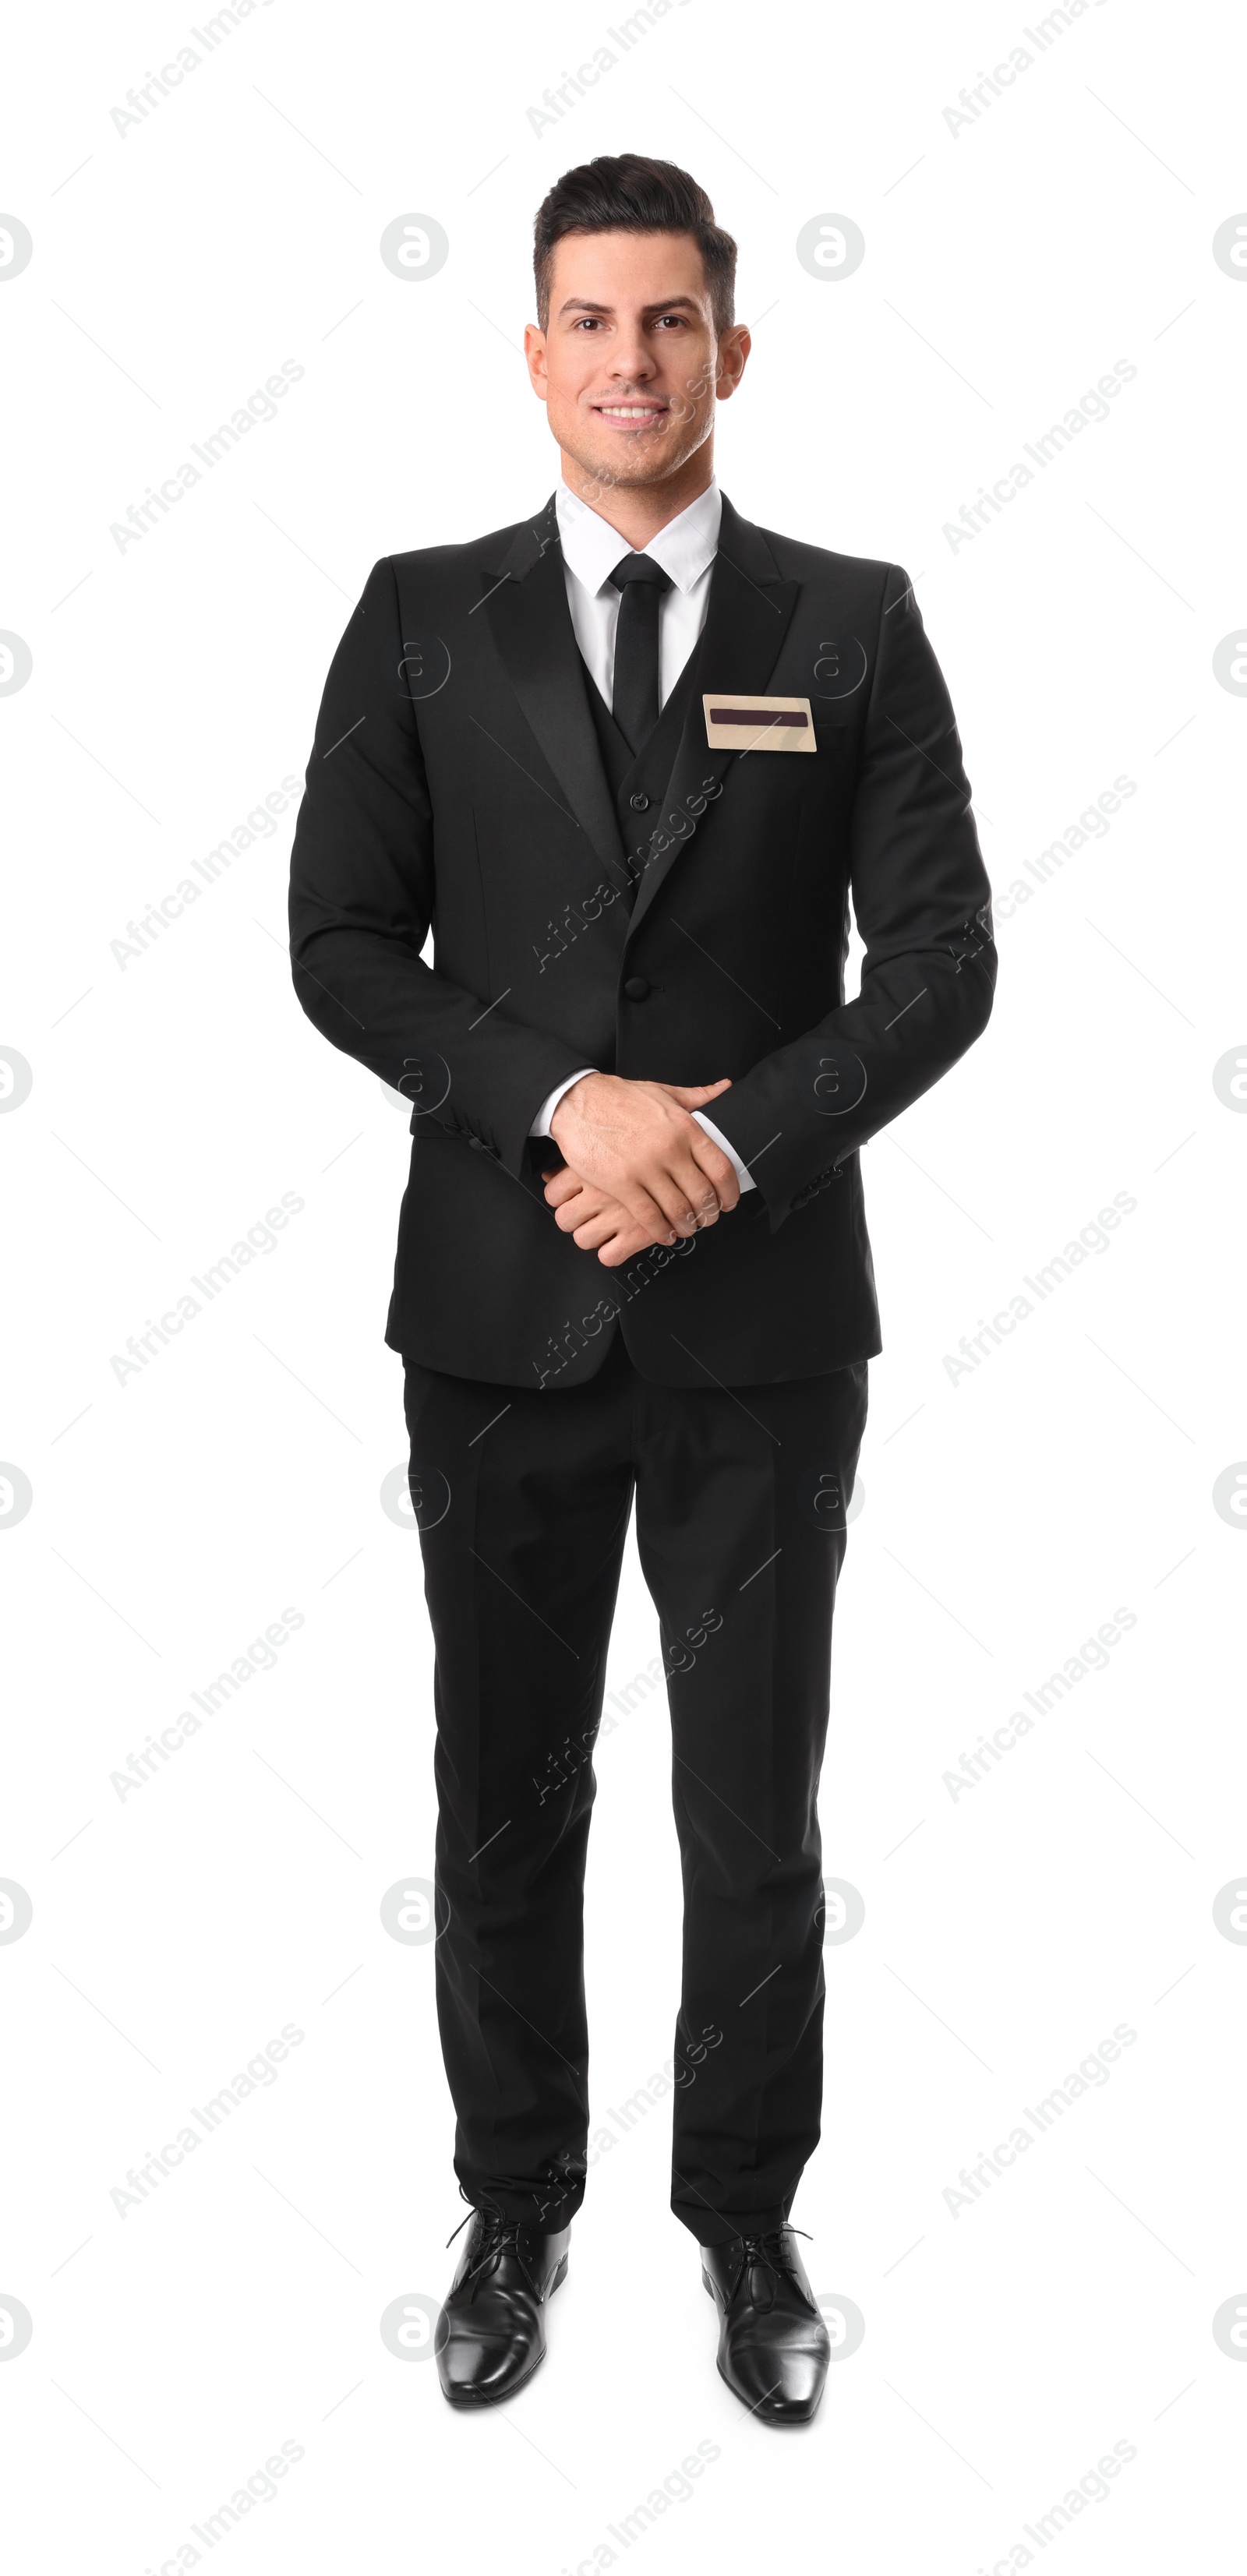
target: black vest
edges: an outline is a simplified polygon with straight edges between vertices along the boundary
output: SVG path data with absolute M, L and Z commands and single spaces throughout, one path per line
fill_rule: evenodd
M 621 873 L 613 864 L 610 872 L 617 889 L 617 902 L 602 914 L 597 935 L 611 940 L 617 957 L 616 974 L 622 971 L 626 926 L 650 850 L 651 836 L 658 830 L 690 703 L 696 703 L 700 687 L 702 640 L 700 636 L 640 753 L 634 755 L 581 656 L 582 675 L 604 773 L 614 798 L 621 836 L 629 863 L 626 881 L 620 883 Z M 529 1139 L 528 1150 L 533 1172 L 563 1159 L 553 1139 Z M 614 1071 L 614 1040 L 599 1053 L 599 1070 Z
M 651 837 L 660 824 L 666 792 L 676 760 L 688 710 L 699 696 L 702 638 L 697 640 L 654 728 L 639 752 L 634 755 L 585 664 L 582 670 L 604 773 L 614 796 L 621 837 L 634 865 L 648 857 Z M 623 903 L 630 914 L 639 876 L 631 870 Z

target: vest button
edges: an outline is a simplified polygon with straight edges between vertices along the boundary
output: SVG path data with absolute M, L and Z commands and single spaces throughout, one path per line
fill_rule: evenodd
M 638 792 L 633 794 L 630 799 L 631 808 L 639 813 L 648 810 L 650 799 L 643 793 Z
M 627 998 L 634 1002 L 642 1002 L 648 997 L 651 988 L 648 980 L 642 976 L 631 976 L 624 980 L 623 991 Z

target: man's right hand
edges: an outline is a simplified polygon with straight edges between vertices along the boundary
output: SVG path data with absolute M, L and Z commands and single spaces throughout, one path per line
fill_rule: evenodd
M 618 1202 L 649 1242 L 689 1235 L 738 1203 L 739 1183 L 732 1163 L 691 1114 L 731 1086 L 727 1077 L 711 1085 L 678 1086 L 595 1073 L 585 1075 L 565 1092 L 555 1111 L 550 1130 L 567 1163 L 585 1184 Z
M 617 1199 L 583 1180 L 569 1165 L 543 1171 L 546 1203 L 552 1208 L 559 1230 L 571 1234 L 579 1249 L 596 1252 L 603 1265 L 614 1268 L 656 1243 L 674 1244 L 678 1237 L 672 1228 L 660 1232 L 638 1224 Z

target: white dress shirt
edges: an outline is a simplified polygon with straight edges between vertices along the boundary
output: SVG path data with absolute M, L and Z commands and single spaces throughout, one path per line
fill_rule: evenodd
M 608 708 L 613 700 L 615 647 L 621 596 L 609 577 L 622 556 L 635 550 L 606 519 L 559 482 L 555 499 L 568 603 L 579 651 Z M 652 538 L 642 550 L 667 573 L 673 586 L 659 597 L 659 702 L 664 706 L 704 627 L 721 516 L 721 494 L 714 482 Z M 734 1148 L 702 1111 L 692 1114 L 732 1163 L 742 1192 L 757 1186 Z M 564 1092 L 593 1068 L 584 1068 L 558 1085 L 543 1103 L 529 1132 L 535 1136 L 550 1136 L 552 1116 Z
M 579 649 L 608 708 L 613 704 L 615 643 L 622 595 L 608 578 L 617 564 L 635 549 L 609 522 L 560 483 L 555 501 L 569 607 Z M 673 587 L 659 598 L 659 704 L 664 706 L 704 626 L 721 516 L 721 495 L 713 480 L 705 492 L 660 530 L 642 550 L 668 575 Z

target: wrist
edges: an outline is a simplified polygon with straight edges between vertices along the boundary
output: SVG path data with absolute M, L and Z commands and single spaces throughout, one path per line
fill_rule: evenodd
M 595 1071 L 586 1073 L 570 1084 L 558 1102 L 550 1121 L 550 1133 L 556 1142 L 561 1143 L 560 1127 L 568 1120 L 569 1105 L 576 1102 L 582 1111 L 586 1105 L 589 1086 L 601 1081 L 603 1077 Z

